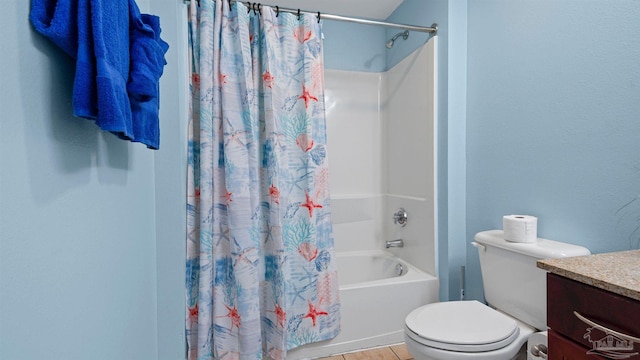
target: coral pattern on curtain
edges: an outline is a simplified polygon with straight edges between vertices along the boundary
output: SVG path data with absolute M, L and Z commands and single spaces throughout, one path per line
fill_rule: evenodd
M 203 0 L 190 2 L 190 41 L 192 97 L 189 136 L 186 332 L 189 359 L 284 359 L 288 350 L 307 343 L 330 339 L 338 334 L 340 327 L 337 271 L 334 254 L 329 198 L 321 29 L 315 16 L 278 13 L 264 5 L 259 15 L 238 2 Z

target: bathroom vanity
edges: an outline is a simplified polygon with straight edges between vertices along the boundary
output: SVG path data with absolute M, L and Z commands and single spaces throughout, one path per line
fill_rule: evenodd
M 547 278 L 547 323 L 549 327 L 548 338 L 548 352 L 550 360 L 577 359 L 640 359 L 640 250 L 627 251 L 570 258 L 543 260 L 536 262 L 539 268 L 549 271 Z

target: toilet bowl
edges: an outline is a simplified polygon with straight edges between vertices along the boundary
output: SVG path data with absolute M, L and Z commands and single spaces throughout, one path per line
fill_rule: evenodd
M 412 311 L 407 317 L 405 323 L 405 343 L 409 351 L 417 360 L 463 360 L 467 359 L 482 360 L 509 360 L 514 359 L 535 329 L 520 321 L 476 301 L 454 301 L 426 305 Z
M 539 238 L 535 243 L 514 243 L 505 241 L 502 229 L 477 233 L 473 244 L 478 250 L 485 297 L 490 306 L 476 301 L 457 301 L 429 304 L 416 309 L 406 317 L 404 336 L 407 348 L 416 360 L 512 360 L 526 355 L 518 354 L 530 335 L 539 330 L 546 330 L 546 272 L 536 267 L 536 261 L 542 259 L 589 255 L 589 250 L 583 247 Z

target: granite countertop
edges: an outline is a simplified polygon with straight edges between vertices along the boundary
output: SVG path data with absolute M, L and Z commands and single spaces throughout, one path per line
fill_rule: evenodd
M 598 254 L 586 256 L 541 260 L 537 261 L 537 266 L 552 273 L 590 285 L 621 295 L 640 301 L 640 250 L 627 251 Z

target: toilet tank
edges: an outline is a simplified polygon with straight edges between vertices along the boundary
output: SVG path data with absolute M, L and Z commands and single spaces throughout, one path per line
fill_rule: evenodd
M 485 296 L 487 303 L 491 306 L 520 320 L 537 329 L 546 330 L 546 271 L 537 268 L 536 262 L 541 259 L 558 258 L 589 255 L 590 251 L 584 247 L 540 238 L 534 243 L 516 243 L 503 240 L 503 230 L 493 230 L 476 233 L 473 244 L 478 249 Z

